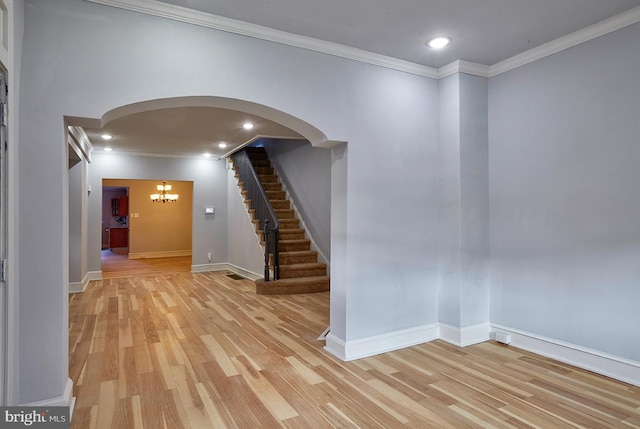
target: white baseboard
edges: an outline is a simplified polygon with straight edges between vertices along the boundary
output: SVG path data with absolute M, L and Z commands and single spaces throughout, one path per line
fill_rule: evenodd
M 238 275 L 253 281 L 264 277 L 262 275 L 254 273 L 250 271 L 230 263 L 212 263 L 210 264 L 191 265 L 191 273 L 205 272 L 220 271 L 230 271 Z
M 347 342 L 337 337 L 331 331 L 326 337 L 326 344 L 325 349 L 339 358 L 345 361 L 349 361 L 387 352 L 424 343 L 425 343 L 439 338 L 439 328 L 437 323 L 414 328 L 398 331 L 387 334 L 374 336 Z
M 164 251 L 148 252 L 144 252 L 128 253 L 128 259 L 135 259 L 158 258 L 171 257 L 192 256 L 192 250 L 176 250 L 174 251 Z
M 83 282 L 70 282 L 69 285 L 69 293 L 83 293 L 86 286 Z
M 229 264 L 225 263 L 207 263 L 209 264 L 191 265 L 191 273 L 205 272 L 216 271 L 224 271 L 229 270 Z
M 90 281 L 102 280 L 102 271 L 89 271 L 87 274 L 87 280 Z
M 519 348 L 618 380 L 635 385 L 640 387 L 640 362 L 635 361 L 573 344 L 493 323 L 486 323 L 460 328 L 441 323 L 435 324 L 347 342 L 330 332 L 326 337 L 325 350 L 344 361 L 354 360 L 424 343 L 437 339 L 441 339 L 459 347 L 463 347 L 487 341 L 491 331 L 500 331 L 511 335 L 511 346 Z
M 85 276 L 82 282 L 69 282 L 69 293 L 80 293 L 84 292 L 88 285 L 90 281 L 102 280 L 102 271 L 89 271 Z
M 75 403 L 76 398 L 72 396 L 73 392 L 73 381 L 68 377 L 63 394 L 63 395 L 56 397 L 39 401 L 23 404 L 20 406 L 37 407 L 70 406 L 70 415 L 72 414 Z
M 265 276 L 262 274 L 258 274 L 235 265 L 229 263 L 228 266 L 229 266 L 229 270 L 233 272 L 238 275 L 253 281 L 260 279 L 261 279 Z
M 523 331 L 502 325 L 492 323 L 490 329 L 511 334 L 511 341 L 510 345 L 584 369 L 634 385 L 640 386 L 640 362 L 635 361 L 554 339 Z
M 69 285 L 69 293 L 81 293 L 85 290 L 89 283 L 89 277 L 88 273 L 87 273 L 81 282 L 70 282 Z
M 455 327 L 444 323 L 439 323 L 440 332 L 439 333 L 439 338 L 458 347 L 464 347 L 489 340 L 490 328 L 490 323 L 484 323 L 462 328 Z
M 324 349 L 338 358 L 343 361 L 347 360 L 345 356 L 345 349 L 346 349 L 344 340 L 336 336 L 329 332 L 325 337 L 325 345 Z

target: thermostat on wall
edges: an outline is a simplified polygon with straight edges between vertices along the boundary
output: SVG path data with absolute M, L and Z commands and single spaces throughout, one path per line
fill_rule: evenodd
M 205 207 L 205 214 L 214 214 L 214 207 Z

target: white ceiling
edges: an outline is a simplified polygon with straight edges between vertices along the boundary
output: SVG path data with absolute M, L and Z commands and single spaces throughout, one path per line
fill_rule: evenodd
M 169 6 L 178 11 L 184 8 L 290 33 L 339 44 L 437 69 L 459 59 L 490 66 L 639 6 L 640 0 L 324 0 L 320 1 L 302 0 L 146 0 L 145 5 Z M 182 107 L 134 114 L 109 122 L 104 129 L 115 137 L 108 145 L 119 151 L 187 156 L 196 156 L 206 152 L 219 156 L 261 135 L 297 138 L 298 134 L 273 122 L 234 111 L 216 108 L 186 108 Z M 442 51 L 435 51 L 424 45 L 427 40 L 440 34 L 453 38 L 452 44 Z M 86 129 L 94 147 L 101 148 L 106 145 L 98 136 L 104 130 Z M 241 129 L 244 120 L 254 121 L 258 125 L 251 133 Z M 103 3 L 131 3 L 132 0 L 88 0 Z M 229 143 L 229 148 L 219 149 L 216 144 L 221 141 Z
M 320 0 L 160 0 L 160 2 L 192 9 L 292 33 L 341 44 L 431 67 L 438 68 L 460 59 L 489 66 L 522 52 L 571 33 L 640 5 L 640 0 Z M 452 36 L 453 42 L 445 51 L 434 51 L 424 46 L 427 40 L 438 35 Z
M 202 156 L 205 152 L 215 157 L 219 157 L 260 137 L 303 138 L 299 134 L 281 125 L 263 118 L 234 110 L 210 107 L 175 107 L 130 114 L 111 121 L 101 129 L 85 128 L 91 142 L 98 150 L 107 146 L 118 152 L 172 156 Z M 246 131 L 242 126 L 247 121 L 255 125 L 252 130 Z M 104 132 L 113 136 L 110 141 L 104 141 L 101 136 Z M 218 143 L 227 143 L 227 148 L 219 148 Z

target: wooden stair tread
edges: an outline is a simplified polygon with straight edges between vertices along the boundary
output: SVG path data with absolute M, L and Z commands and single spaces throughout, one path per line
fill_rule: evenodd
M 262 279 L 255 281 L 257 294 L 290 294 L 311 293 L 328 291 L 330 286 L 330 280 L 326 273 L 327 265 L 318 261 L 318 252 L 311 250 L 311 240 L 307 239 L 305 229 L 300 227 L 300 222 L 279 180 L 278 174 L 273 167 L 264 148 L 245 148 L 252 165 L 280 223 L 280 279 L 266 282 Z M 252 204 L 241 180 L 237 180 L 243 189 L 242 194 L 256 232 L 259 236 L 261 245 L 264 245 L 264 233 L 260 228 L 261 222 L 255 218 L 255 209 L 251 208 Z M 270 254 L 268 259 L 273 260 L 274 255 Z
M 325 275 L 326 276 L 319 276 L 299 278 L 282 279 L 264 282 L 264 279 L 259 279 L 254 282 L 256 286 L 256 293 L 263 295 L 295 294 L 314 293 L 328 291 L 330 290 L 330 277 Z
M 304 243 L 305 244 L 309 243 L 310 245 L 310 240 L 308 239 L 298 239 L 282 240 L 282 239 L 278 241 L 281 245 L 283 243 L 288 244 L 292 244 L 296 243 L 296 244 L 300 243 L 300 244 Z
M 326 264 L 317 262 L 313 262 L 315 263 L 299 263 L 295 264 L 281 265 L 280 268 L 285 268 L 289 269 L 294 268 L 307 268 L 319 266 L 323 266 L 326 267 Z
M 284 233 L 295 233 L 302 232 L 306 231 L 302 228 L 280 228 L 280 230 L 279 230 L 281 234 Z
M 293 279 L 295 278 L 300 279 L 321 276 L 325 276 L 327 273 L 327 267 L 325 263 L 311 262 L 300 262 L 300 263 L 280 265 L 280 279 Z
M 274 183 L 278 183 L 278 178 L 276 175 L 262 174 L 258 174 L 258 179 L 262 182 Z
M 269 198 L 270 199 L 275 199 L 286 200 L 286 194 L 284 191 L 280 190 L 265 190 L 265 192 Z M 273 198 L 277 196 L 278 197 L 283 197 L 281 198 Z
M 279 230 L 280 234 L 285 234 L 289 233 L 290 234 L 296 233 L 305 232 L 305 230 L 301 228 L 282 228 L 282 226 Z
M 290 209 L 291 207 L 289 200 L 270 200 L 271 205 L 274 209 Z
M 317 251 L 309 250 L 295 250 L 291 251 L 280 251 L 280 265 L 290 265 L 300 263 L 306 263 L 317 262 L 318 255 Z
M 329 279 L 329 276 L 315 276 L 311 277 L 307 277 L 297 278 L 284 279 L 274 280 L 265 283 L 274 283 L 289 284 L 289 285 L 297 283 L 316 283 L 330 280 Z M 264 279 L 259 279 L 255 282 L 261 281 L 264 282 Z
M 317 257 L 317 251 L 309 250 L 304 250 L 302 251 L 296 251 L 280 252 L 280 256 L 301 256 L 312 255 Z

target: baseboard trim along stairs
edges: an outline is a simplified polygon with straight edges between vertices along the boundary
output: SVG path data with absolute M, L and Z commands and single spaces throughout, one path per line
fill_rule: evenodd
M 266 150 L 262 147 L 249 147 L 245 150 L 255 170 L 280 223 L 279 240 L 280 279 L 265 282 L 263 278 L 255 280 L 257 294 L 269 295 L 314 293 L 327 291 L 331 288 L 326 264 L 318 262 L 318 252 L 311 249 L 311 241 L 307 238 L 305 229 L 301 226 L 300 221 L 284 191 L 278 176 L 269 159 Z M 260 222 L 256 218 L 243 183 L 239 180 L 238 184 L 240 188 L 260 242 L 264 243 L 264 234 L 259 226 Z M 241 180 L 237 174 L 236 179 Z

